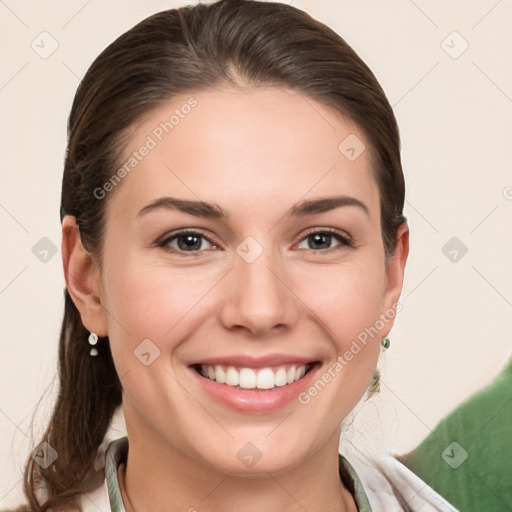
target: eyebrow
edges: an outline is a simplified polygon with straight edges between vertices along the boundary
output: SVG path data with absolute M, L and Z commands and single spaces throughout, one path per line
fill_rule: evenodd
M 163 197 L 155 200 L 140 210 L 136 217 L 143 216 L 153 211 L 160 209 L 165 209 L 176 210 L 193 216 L 223 220 L 229 218 L 229 213 L 216 204 L 201 201 L 187 200 L 171 197 Z M 363 202 L 356 198 L 349 196 L 335 196 L 302 201 L 293 206 L 286 214 L 290 217 L 302 217 L 327 212 L 339 207 L 350 206 L 355 206 L 363 210 L 369 217 L 369 209 Z

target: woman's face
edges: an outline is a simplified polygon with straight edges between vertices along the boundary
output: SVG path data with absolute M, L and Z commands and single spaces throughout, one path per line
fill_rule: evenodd
M 379 191 L 370 167 L 368 145 L 359 127 L 313 100 L 284 89 L 259 88 L 202 92 L 173 98 L 135 127 L 125 155 L 126 167 L 96 195 L 108 201 L 100 289 L 104 318 L 93 327 L 109 337 L 116 367 L 123 387 L 123 404 L 128 433 L 155 446 L 155 440 L 175 451 L 227 472 L 283 471 L 328 445 L 338 445 L 339 425 L 367 390 L 378 359 L 381 338 L 389 332 L 402 283 L 404 258 L 394 258 L 386 268 L 380 224 Z M 207 376 L 200 376 L 201 364 Z

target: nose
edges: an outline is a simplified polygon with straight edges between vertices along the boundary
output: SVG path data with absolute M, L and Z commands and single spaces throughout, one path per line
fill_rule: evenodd
M 297 320 L 299 312 L 299 300 L 290 285 L 284 265 L 280 264 L 278 257 L 274 257 L 271 250 L 265 250 L 254 261 L 250 262 L 236 254 L 233 268 L 224 281 L 225 291 L 225 297 L 221 310 L 221 319 L 225 327 L 229 329 L 247 330 L 255 336 L 262 337 L 274 331 L 291 327 Z

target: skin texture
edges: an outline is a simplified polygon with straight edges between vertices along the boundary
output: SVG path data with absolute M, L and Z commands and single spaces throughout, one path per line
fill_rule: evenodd
M 381 340 L 392 329 L 392 319 L 356 354 L 318 395 L 305 405 L 296 400 L 271 413 L 240 413 L 218 402 L 203 390 L 188 365 L 201 359 L 236 354 L 259 356 L 281 353 L 320 361 L 319 376 L 327 370 L 363 330 L 370 327 L 399 300 L 408 250 L 408 226 L 400 226 L 396 251 L 386 267 L 381 231 L 379 190 L 370 166 L 368 144 L 359 128 L 324 105 L 284 88 L 245 88 L 193 93 L 197 104 L 103 200 L 107 202 L 106 234 L 101 261 L 96 263 L 82 248 L 72 216 L 63 220 L 63 257 L 67 286 L 88 330 L 109 337 L 114 361 L 123 386 L 123 405 L 130 446 L 122 495 L 128 509 L 162 511 L 195 509 L 203 511 L 356 510 L 353 500 L 340 482 L 337 464 L 340 423 L 365 393 L 377 363 Z M 230 214 L 228 219 L 201 218 L 164 207 L 138 216 L 143 207 L 163 196 L 216 203 Z M 176 97 L 150 114 L 133 129 L 125 157 L 144 144 L 156 126 L 187 101 L 191 94 Z M 341 195 L 354 197 L 366 205 L 368 212 L 352 204 L 301 218 L 290 218 L 286 212 L 299 201 Z M 180 252 L 177 238 L 168 242 L 174 253 L 158 246 L 158 241 L 187 227 L 204 236 L 199 252 Z M 352 162 L 337 147 L 349 134 L 355 134 L 368 148 Z M 354 246 L 345 245 L 334 236 L 318 249 L 309 234 L 337 228 L 351 237 Z M 253 237 L 264 251 L 250 264 L 235 251 L 247 236 Z M 159 348 L 160 355 L 147 367 L 133 353 L 146 338 Z M 249 441 L 263 454 L 251 469 L 242 465 L 236 453 Z

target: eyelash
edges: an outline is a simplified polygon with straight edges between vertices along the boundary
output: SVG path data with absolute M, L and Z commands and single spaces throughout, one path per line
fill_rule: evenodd
M 313 249 L 305 249 L 313 252 L 322 254 L 334 251 L 346 247 L 354 247 L 354 242 L 348 234 L 342 231 L 331 228 L 329 229 L 317 229 L 306 233 L 304 237 L 300 239 L 299 243 L 316 234 L 325 234 L 332 236 L 340 242 L 339 244 L 328 249 L 315 250 Z M 188 257 L 200 256 L 204 250 L 192 251 L 184 251 L 179 249 L 168 247 L 170 242 L 182 236 L 189 235 L 195 235 L 206 240 L 215 247 L 216 245 L 208 237 L 197 231 L 191 229 L 189 230 L 182 230 L 170 236 L 165 237 L 157 243 L 157 246 L 170 253 L 179 254 Z

